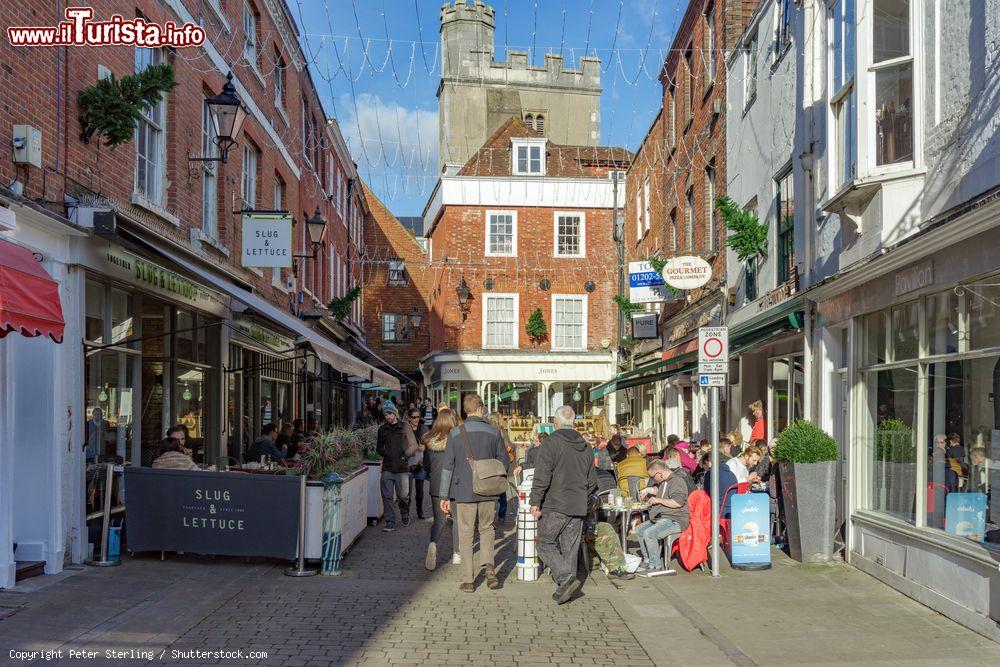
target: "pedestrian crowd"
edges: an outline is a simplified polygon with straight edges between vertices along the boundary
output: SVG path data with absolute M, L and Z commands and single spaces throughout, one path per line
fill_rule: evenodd
M 480 575 L 490 590 L 502 587 L 495 560 L 496 532 L 501 532 L 508 511 L 507 490 L 530 474 L 528 509 L 537 522 L 537 553 L 556 586 L 552 597 L 559 605 L 574 599 L 589 573 L 589 563 L 601 564 L 609 577 L 618 579 L 676 573 L 667 565 L 675 552 L 689 570 L 707 560 L 711 509 L 712 447 L 707 439 L 687 441 L 670 434 L 662 451 L 650 455 L 602 416 L 596 427 L 581 433 L 572 407 L 564 406 L 555 409 L 551 432 L 534 431 L 526 448 L 512 445 L 501 414 L 487 414 L 481 397 L 466 393 L 461 406 L 464 419 L 445 403 L 434 407 L 429 399 L 410 404 L 402 413 L 392 402 L 369 399 L 358 414 L 358 423 L 378 424 L 377 449 L 382 461 L 383 530 L 389 532 L 410 524 L 411 496 L 417 519 L 431 522 L 424 562 L 426 570 L 436 570 L 447 528 L 451 526 L 451 563 L 460 567 L 460 592 L 473 593 Z M 773 516 L 777 506 L 778 485 L 768 446 L 761 436 L 745 442 L 739 430 L 719 438 L 719 505 L 722 518 L 728 519 L 734 492 L 767 492 Z M 748 406 L 753 422 L 751 437 L 767 433 L 760 401 Z M 687 531 L 686 554 L 670 548 Z M 635 535 L 635 554 L 628 553 L 628 536 Z

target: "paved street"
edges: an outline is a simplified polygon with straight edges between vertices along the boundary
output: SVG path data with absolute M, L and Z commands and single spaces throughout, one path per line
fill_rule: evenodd
M 143 659 L 107 659 L 105 650 L 148 651 L 154 662 L 193 664 L 533 665 L 537 664 L 778 665 L 993 665 L 1000 664 L 1000 647 L 846 566 L 802 566 L 780 557 L 770 572 L 747 573 L 727 571 L 717 582 L 700 573 L 612 584 L 597 572 L 576 601 L 558 608 L 549 598 L 553 587 L 546 578 L 537 583 L 518 583 L 513 568 L 513 534 L 509 529 L 502 541 L 501 567 L 504 589 L 491 592 L 482 584 L 475 595 L 459 594 L 457 568 L 445 564 L 430 574 L 421 565 L 428 524 L 420 521 L 389 535 L 369 528 L 348 556 L 342 577 L 294 579 L 281 575 L 282 565 L 233 559 L 171 558 L 164 562 L 152 557 L 127 559 L 119 569 L 77 569 L 60 576 L 32 580 L 15 592 L 0 593 L 1 664 L 21 664 L 7 650 L 63 650 L 65 658 L 56 664 L 87 664 L 67 657 L 70 650 L 99 652 L 92 664 L 143 664 Z M 244 659 L 184 658 L 193 649 L 243 651 Z M 265 659 L 247 660 L 251 651 L 267 652 Z

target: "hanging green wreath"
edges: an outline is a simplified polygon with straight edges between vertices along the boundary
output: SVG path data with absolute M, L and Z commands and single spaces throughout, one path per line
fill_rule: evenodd
M 113 148 L 132 139 L 143 109 L 157 104 L 162 98 L 163 94 L 176 88 L 175 73 L 169 64 L 164 63 L 150 66 L 138 73 L 117 78 L 112 75 L 79 92 L 77 102 L 79 107 L 82 130 L 80 137 L 85 144 L 95 135 L 104 138 L 104 145 Z
M 729 196 L 721 196 L 715 200 L 715 206 L 720 211 L 724 224 L 729 232 L 725 244 L 735 252 L 740 262 L 745 264 L 760 258 L 767 258 L 767 245 L 768 227 L 766 223 L 761 223 L 755 214 L 740 207 Z
M 348 290 L 342 297 L 334 298 L 328 303 L 328 307 L 335 320 L 340 321 L 344 320 L 350 313 L 351 305 L 361 295 L 361 288 L 357 284 Z

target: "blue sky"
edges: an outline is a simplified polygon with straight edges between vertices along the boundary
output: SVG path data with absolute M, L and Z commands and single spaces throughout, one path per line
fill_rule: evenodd
M 303 46 L 327 113 L 337 118 L 363 178 L 396 215 L 420 215 L 437 176 L 437 100 L 435 94 L 440 75 L 439 46 L 439 12 L 444 0 L 290 0 L 289 4 L 299 24 Z M 577 59 L 588 52 L 602 58 L 602 112 L 601 143 L 636 149 L 658 109 L 660 92 L 656 76 L 687 2 L 680 0 L 489 0 L 496 13 L 496 59 L 506 60 L 506 49 L 532 51 L 532 63 L 542 65 L 545 53 L 562 52 L 568 67 L 575 67 Z

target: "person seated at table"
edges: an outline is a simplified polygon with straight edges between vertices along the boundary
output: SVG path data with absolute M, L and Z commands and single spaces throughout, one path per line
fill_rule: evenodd
M 598 486 L 598 491 L 601 492 L 616 488 L 617 483 L 615 476 L 615 464 L 608 449 L 608 442 L 601 440 L 596 443 L 595 452 L 595 465 L 597 474 Z
M 724 496 L 726 500 L 725 506 L 720 508 L 720 517 L 726 519 L 731 517 L 731 507 L 732 497 L 736 492 L 735 488 L 728 496 L 725 495 L 728 488 L 737 486 L 737 480 L 731 469 L 726 464 L 720 464 L 719 471 L 719 497 L 714 501 L 718 504 Z M 711 482 L 712 476 L 711 453 L 702 456 L 700 465 L 705 471 L 703 479 L 703 489 L 711 498 Z
M 608 571 L 607 574 L 609 578 L 623 580 L 632 580 L 635 576 L 627 571 L 625 556 L 617 531 L 610 523 L 597 521 L 594 538 L 594 550 L 600 562 L 604 564 Z
M 294 446 L 294 452 L 293 450 L 292 439 L 295 434 L 294 425 L 290 422 L 284 421 L 279 429 L 279 433 L 275 441 L 275 445 L 279 450 L 286 446 L 288 451 L 287 458 L 293 458 L 297 452 L 298 446 L 298 442 Z
M 287 456 L 287 444 L 280 450 L 275 444 L 278 434 L 278 427 L 273 423 L 269 423 L 264 426 L 260 435 L 251 445 L 248 451 L 248 462 L 254 462 L 259 461 L 262 456 L 267 456 L 271 462 L 284 460 Z
M 684 480 L 689 494 L 697 488 L 696 484 L 687 469 L 682 466 L 682 453 L 678 447 L 666 449 L 663 458 L 664 464 L 673 471 L 673 475 L 677 476 Z
M 182 446 L 179 439 L 168 437 L 161 440 L 156 456 L 152 463 L 152 468 L 159 469 L 188 470 L 198 470 L 198 467 L 189 454 L 184 453 Z
M 607 445 L 607 449 L 613 463 L 617 464 L 624 460 L 627 454 L 627 448 L 625 438 L 620 432 L 615 432 L 609 439 Z
M 763 453 L 761 449 L 755 445 L 751 445 L 744 450 L 739 455 L 728 460 L 725 464 L 732 472 L 735 476 L 738 483 L 754 483 L 759 481 L 759 476 L 756 472 L 752 472 L 763 457 Z
M 626 457 L 616 465 L 618 483 L 618 487 L 622 490 L 623 496 L 630 497 L 629 477 L 640 478 L 644 484 L 647 477 L 647 467 L 645 455 L 633 444 L 628 445 Z
M 648 466 L 648 473 L 654 485 L 640 490 L 640 498 L 647 498 L 650 505 L 648 512 L 648 520 L 636 527 L 635 532 L 640 544 L 643 563 L 637 572 L 641 576 L 648 576 L 654 573 L 670 573 L 674 571 L 664 569 L 664 564 L 661 559 L 661 541 L 672 535 L 680 534 L 689 525 L 690 519 L 687 505 L 688 491 L 684 479 L 660 460 L 652 460 Z

